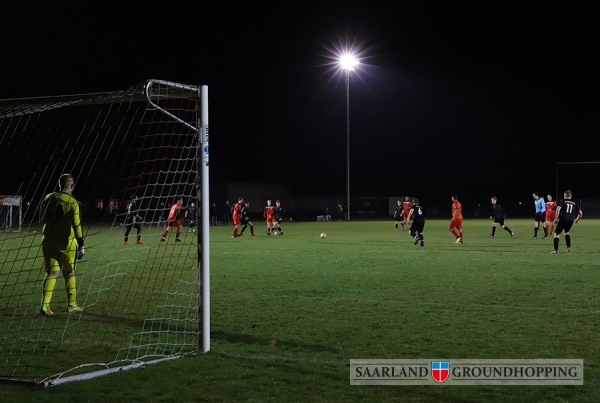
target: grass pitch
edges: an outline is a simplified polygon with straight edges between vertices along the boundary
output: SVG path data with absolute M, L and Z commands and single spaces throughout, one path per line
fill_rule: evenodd
M 248 229 L 241 238 L 231 239 L 232 227 L 211 227 L 211 352 L 90 380 L 44 389 L 26 389 L 20 385 L 0 385 L 0 401 L 191 401 L 229 402 L 354 401 L 596 401 L 600 395 L 600 354 L 597 341 L 600 328 L 600 231 L 599 220 L 583 220 L 572 229 L 573 253 L 565 253 L 565 242 L 562 236 L 559 255 L 551 255 L 552 238 L 533 240 L 533 220 L 506 220 L 515 233 L 514 238 L 499 228 L 494 239 L 488 237 L 491 225 L 489 220 L 464 220 L 465 244 L 456 246 L 444 220 L 430 220 L 425 224 L 425 247 L 415 246 L 407 231 L 395 230 L 393 221 L 368 221 L 285 224 L 285 236 L 266 236 L 263 223 L 254 227 L 257 237 L 251 238 Z M 350 386 L 349 381 L 349 359 L 494 359 L 583 358 L 585 363 L 585 386 Z M 146 246 L 154 241 L 145 237 Z

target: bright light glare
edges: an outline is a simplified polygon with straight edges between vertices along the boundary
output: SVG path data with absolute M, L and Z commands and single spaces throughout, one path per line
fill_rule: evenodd
M 346 70 L 353 71 L 355 66 L 356 66 L 360 63 L 353 54 L 343 54 L 339 59 L 339 63 L 342 68 Z

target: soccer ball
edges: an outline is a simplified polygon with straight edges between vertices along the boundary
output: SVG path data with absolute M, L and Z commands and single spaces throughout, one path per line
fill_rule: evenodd
M 326 232 L 325 234 L 324 232 L 320 234 L 321 239 L 322 238 L 326 238 L 327 234 L 326 236 Z

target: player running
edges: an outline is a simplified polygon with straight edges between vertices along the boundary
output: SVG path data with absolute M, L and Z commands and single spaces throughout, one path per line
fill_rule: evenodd
M 166 241 L 166 237 L 172 229 L 173 225 L 177 227 L 176 236 L 175 242 L 182 242 L 180 237 L 182 230 L 182 225 L 180 219 L 181 214 L 183 207 L 183 198 L 178 196 L 176 203 L 172 205 L 170 212 L 167 219 L 167 227 L 163 233 L 161 239 L 162 243 Z
M 461 204 L 458 199 L 458 196 L 454 195 L 451 197 L 452 203 L 452 216 L 451 220 L 449 224 L 449 231 L 454 235 L 456 239 L 455 244 L 462 244 L 464 236 L 462 229 L 463 216 L 462 215 L 462 208 Z
M 272 202 L 269 198 L 267 201 L 267 205 L 264 207 L 263 216 L 266 220 L 267 231 L 267 235 L 271 235 L 272 231 L 274 230 L 276 221 L 275 212 L 275 206 L 272 205 Z
M 407 195 L 406 197 L 405 195 L 405 200 L 402 204 L 402 209 L 403 209 L 402 213 L 403 221 L 402 226 L 403 230 L 409 227 L 409 214 L 410 210 L 412 207 L 412 203 L 411 198 Z
M 416 245 L 420 242 L 421 247 L 425 246 L 424 245 L 424 238 L 423 233 L 425 222 L 423 210 L 419 204 L 419 200 L 417 198 L 413 198 L 411 209 L 409 211 L 408 219 L 410 223 L 410 234 L 415 240 L 414 244 Z
M 497 202 L 497 197 L 491 197 L 492 211 L 490 218 L 493 220 L 490 238 L 495 238 L 496 227 L 498 224 L 512 236 L 514 235 L 514 232 L 504 224 L 505 216 L 502 208 Z
M 553 199 L 553 195 L 547 194 L 547 200 L 545 204 L 546 208 L 546 218 L 545 225 L 546 229 L 549 234 L 554 234 L 554 222 L 556 218 L 556 213 L 557 203 Z

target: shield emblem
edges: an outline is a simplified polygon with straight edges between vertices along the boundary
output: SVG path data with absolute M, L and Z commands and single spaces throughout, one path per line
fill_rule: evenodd
M 446 381 L 449 375 L 449 362 L 432 362 L 431 367 L 431 373 L 434 380 L 439 383 Z

